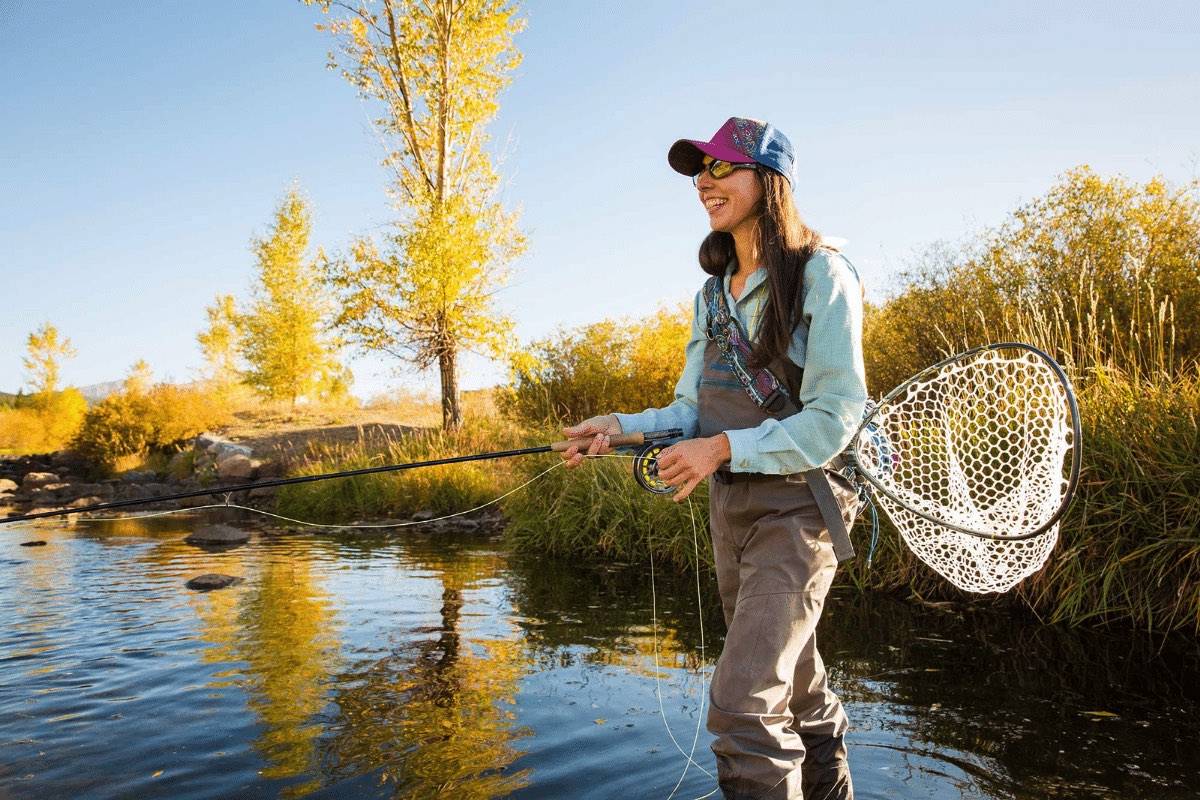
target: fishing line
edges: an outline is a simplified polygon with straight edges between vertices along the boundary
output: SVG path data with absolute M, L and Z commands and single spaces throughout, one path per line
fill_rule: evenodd
M 232 509 L 254 513 L 296 525 L 327 530 L 358 529 L 392 529 L 434 523 L 473 513 L 494 504 L 526 488 L 556 469 L 565 467 L 566 461 L 560 460 L 514 488 L 478 506 L 432 519 L 379 524 L 333 524 L 309 522 L 263 510 L 230 502 L 230 494 L 225 495 L 226 503 L 181 508 L 116 517 L 84 516 L 85 521 L 114 522 L 155 518 L 213 509 Z M 650 577 L 652 600 L 652 629 L 655 676 L 655 691 L 661 717 L 668 736 L 678 751 L 686 760 L 683 771 L 667 799 L 672 800 L 682 785 L 690 768 L 694 766 L 709 778 L 716 780 L 714 775 L 694 760 L 704 714 L 709 677 L 703 676 L 701 681 L 700 702 L 690 750 L 685 751 L 674 735 L 667 720 L 661 686 L 662 665 L 660 661 L 657 622 L 657 589 L 655 575 L 654 550 L 650 547 Z M 697 613 L 700 631 L 700 657 L 702 665 L 706 654 L 700 569 L 701 560 L 698 531 L 693 500 L 689 496 L 688 506 L 694 548 Z M 617 453 L 587 456 L 591 458 L 614 458 L 635 459 L 639 456 Z M 719 791 L 719 787 L 694 799 L 705 800 Z M 647 461 L 656 462 L 657 458 L 650 457 Z
M 661 688 L 661 674 L 662 668 L 660 664 L 657 625 L 657 597 L 653 546 L 648 548 L 650 555 L 650 580 L 652 596 L 652 622 L 653 652 L 655 672 L 655 689 L 661 717 L 668 736 L 676 748 L 687 760 L 682 773 L 666 800 L 672 800 L 683 782 L 690 767 L 694 766 L 711 779 L 716 780 L 715 776 L 695 761 L 693 757 L 698 740 L 704 711 L 704 698 L 707 692 L 707 678 L 702 679 L 700 707 L 697 713 L 697 723 L 690 752 L 685 752 L 675 737 L 667 720 Z M 701 642 L 700 648 L 702 661 L 705 651 L 704 646 L 703 613 L 699 575 L 700 561 L 697 527 L 695 519 L 693 502 L 689 496 L 688 503 L 692 525 L 696 562 L 697 611 L 700 622 Z M 715 794 L 719 790 L 715 789 L 695 799 L 702 800 Z
M 229 508 L 248 511 L 303 526 L 325 529 L 386 529 L 428 524 L 472 513 L 492 505 L 525 488 L 555 469 L 562 467 L 565 462 L 560 461 L 513 489 L 495 498 L 473 508 L 431 519 L 382 524 L 325 524 L 303 521 L 255 508 L 231 503 L 206 505 L 190 508 L 174 509 L 133 516 L 111 517 L 85 517 L 86 520 L 99 521 L 115 521 L 144 519 L 208 509 Z

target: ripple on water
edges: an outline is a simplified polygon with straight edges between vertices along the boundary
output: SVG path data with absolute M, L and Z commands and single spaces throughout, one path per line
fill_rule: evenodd
M 557 563 L 509 555 L 490 540 L 411 535 L 384 540 L 259 535 L 239 549 L 213 554 L 181 543 L 189 524 L 166 520 L 24 530 L 50 543 L 27 557 L 12 538 L 0 540 L 0 602 L 9 615 L 0 634 L 0 793 L 13 798 L 78 797 L 393 797 L 398 780 L 411 788 L 446 784 L 471 797 L 557 798 L 666 797 L 687 769 L 677 797 L 699 797 L 715 785 L 671 743 L 664 721 L 684 751 L 692 749 L 712 661 L 720 649 L 721 621 L 711 584 L 698 604 L 692 579 L 674 582 L 659 575 L 655 628 L 645 569 Z M 831 597 L 822 630 L 821 649 L 852 720 L 850 757 L 860 798 L 1172 797 L 1200 783 L 1200 668 L 1193 648 L 1161 653 L 1157 643 L 915 610 L 888 598 Z M 183 588 L 184 581 L 206 571 L 244 576 L 238 587 L 198 595 Z M 712 771 L 704 731 L 695 743 L 696 762 Z

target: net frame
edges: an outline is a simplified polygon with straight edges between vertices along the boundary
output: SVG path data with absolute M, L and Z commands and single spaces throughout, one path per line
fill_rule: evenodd
M 868 411 L 851 441 L 847 459 L 916 555 L 961 588 L 976 592 L 1003 591 L 1042 567 L 1057 540 L 1058 523 L 1075 494 L 1081 467 L 1081 426 L 1075 393 L 1063 369 L 1042 350 L 1024 343 L 1004 342 L 975 348 L 946 359 L 909 378 Z

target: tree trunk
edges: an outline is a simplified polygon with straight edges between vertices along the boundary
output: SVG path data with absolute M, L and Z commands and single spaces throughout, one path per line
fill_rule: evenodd
M 443 420 L 443 428 L 448 431 L 457 431 L 462 425 L 462 415 L 457 376 L 457 352 L 452 348 L 445 348 L 439 356 L 439 366 L 441 381 Z

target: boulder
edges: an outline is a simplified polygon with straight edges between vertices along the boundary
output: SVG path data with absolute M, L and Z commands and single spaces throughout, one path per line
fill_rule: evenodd
M 121 493 L 121 500 L 138 500 L 147 498 L 152 496 L 142 485 L 134 484 L 126 486 Z
M 185 584 L 187 588 L 197 591 L 209 591 L 224 588 L 242 583 L 244 579 L 239 577 L 215 573 L 210 573 L 198 576 L 190 580 Z
M 151 483 L 157 479 L 156 473 L 150 471 L 138 470 L 131 470 L 120 476 L 120 480 L 124 483 L 129 484 L 140 484 Z
M 96 497 L 104 499 L 111 499 L 114 495 L 114 489 L 111 485 L 104 483 L 81 483 L 74 486 L 73 490 L 79 496 Z
M 251 459 L 248 455 L 234 454 L 217 463 L 217 473 L 220 478 L 247 479 L 252 477 L 256 468 L 261 463 Z
M 30 500 L 37 503 L 54 503 L 58 498 L 57 492 L 53 489 L 45 487 L 40 487 L 28 493 Z
M 238 445 L 231 442 L 220 442 L 206 449 L 207 453 L 214 456 L 218 464 L 231 457 L 240 455 L 249 458 L 253 452 L 251 448 L 243 445 Z
M 0 480 L 0 494 L 16 492 L 20 487 L 15 481 L 4 478 Z
M 82 496 L 69 503 L 67 507 L 74 509 L 84 508 L 96 505 L 100 505 L 104 502 L 100 497 L 94 496 Z
M 197 529 L 187 536 L 184 541 L 190 544 L 228 545 L 243 544 L 249 540 L 251 534 L 224 524 L 217 523 L 203 526 Z
M 274 479 L 282 477 L 284 472 L 284 464 L 280 461 L 265 461 L 259 465 L 257 477 L 261 480 Z
M 60 471 L 76 473 L 80 473 L 86 470 L 88 466 L 86 460 L 76 453 L 72 451 L 59 451 L 51 455 L 51 464 Z
M 435 517 L 435 513 L 431 510 L 426 509 L 419 511 L 412 515 L 411 520 L 418 522 L 426 522 L 431 520 Z
M 193 441 L 193 446 L 195 450 L 204 451 L 213 446 L 219 443 L 228 442 L 228 440 L 216 434 L 209 432 L 205 432 L 197 436 Z
M 24 478 L 21 485 L 21 489 L 26 492 L 30 492 L 43 487 L 48 484 L 59 483 L 59 476 L 53 473 L 47 472 L 29 472 Z

